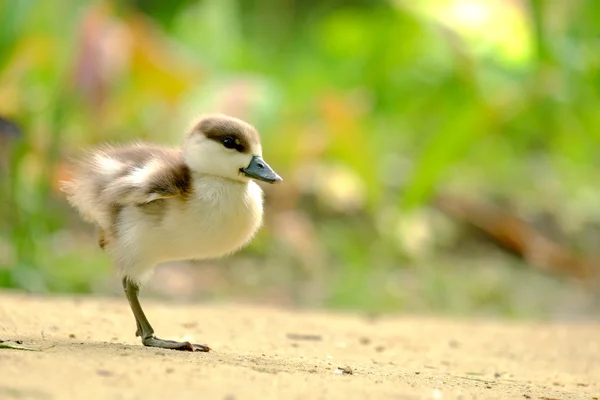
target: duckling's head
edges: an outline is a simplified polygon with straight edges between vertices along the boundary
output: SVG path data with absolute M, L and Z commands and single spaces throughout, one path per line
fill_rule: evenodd
M 264 181 L 270 183 L 277 183 L 283 180 L 262 158 L 262 150 L 259 134 L 253 126 L 239 119 L 224 115 L 211 115 L 202 118 L 196 123 L 185 139 L 183 146 L 183 155 L 186 163 L 193 172 L 221 177 L 243 182 L 247 182 L 253 179 Z

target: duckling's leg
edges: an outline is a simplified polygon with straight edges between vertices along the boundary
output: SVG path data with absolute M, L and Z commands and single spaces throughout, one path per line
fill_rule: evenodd
M 125 277 L 122 281 L 125 293 L 136 320 L 137 328 L 136 336 L 141 336 L 142 342 L 145 346 L 187 351 L 200 351 L 207 352 L 211 349 L 206 345 L 192 344 L 189 342 L 181 342 L 159 339 L 154 336 L 154 331 L 143 311 L 138 298 L 139 292 L 139 286 Z

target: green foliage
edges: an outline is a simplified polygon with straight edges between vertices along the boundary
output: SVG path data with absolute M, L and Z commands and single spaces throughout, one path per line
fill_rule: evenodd
M 90 292 L 102 286 L 91 284 L 110 276 L 109 260 L 95 246 L 94 232 L 66 207 L 57 182 L 68 175 L 68 159 L 82 148 L 104 141 L 124 141 L 141 138 L 175 145 L 193 115 L 209 111 L 227 112 L 249 120 L 261 130 L 267 159 L 285 178 L 285 185 L 269 192 L 269 221 L 257 239 L 245 253 L 231 258 L 233 264 L 248 257 L 265 268 L 256 273 L 263 285 L 285 286 L 298 293 L 296 268 L 321 283 L 321 305 L 370 309 L 445 310 L 459 313 L 485 310 L 508 315 L 520 315 L 512 296 L 523 289 L 511 258 L 499 263 L 495 287 L 484 285 L 490 277 L 447 261 L 463 237 L 452 223 L 427 206 L 432 194 L 448 191 L 480 197 L 497 196 L 515 201 L 526 212 L 535 210 L 553 213 L 580 247 L 585 247 L 589 227 L 600 223 L 600 193 L 594 184 L 600 160 L 595 154 L 600 142 L 600 56 L 597 50 L 600 3 L 582 0 L 570 2 L 471 2 L 443 0 L 413 1 L 340 1 L 204 0 L 173 3 L 154 1 L 103 2 L 70 0 L 60 2 L 12 1 L 0 2 L 0 115 L 19 122 L 25 135 L 0 154 L 7 161 L 1 175 L 0 286 L 35 290 Z M 534 302 L 531 313 L 551 311 L 553 307 Z M 562 291 L 577 291 L 565 282 Z M 307 293 L 299 301 L 310 302 Z M 495 253 L 489 259 L 503 259 Z

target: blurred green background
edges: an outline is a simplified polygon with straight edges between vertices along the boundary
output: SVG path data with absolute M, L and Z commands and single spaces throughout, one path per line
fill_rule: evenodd
M 548 272 L 530 257 L 514 257 L 480 233 L 437 207 L 434 199 L 441 194 L 502 207 L 577 254 L 594 260 L 600 240 L 600 156 L 600 1 L 492 0 L 312 0 L 62 1 L 0 0 L 0 286 L 37 292 L 122 293 L 108 257 L 97 247 L 94 229 L 80 221 L 57 187 L 68 175 L 68 159 L 93 144 L 143 139 L 177 145 L 194 115 L 217 110 L 253 123 L 262 133 L 265 158 L 284 178 L 284 184 L 267 188 L 267 217 L 265 226 L 251 246 L 230 258 L 200 263 L 177 263 L 161 266 L 144 294 L 184 300 L 238 300 L 309 307 L 345 308 L 372 312 L 448 313 L 547 318 L 596 316 L 600 308 L 596 289 L 568 275 Z

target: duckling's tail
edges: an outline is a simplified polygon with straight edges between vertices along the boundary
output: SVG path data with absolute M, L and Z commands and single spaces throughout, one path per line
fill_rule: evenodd
M 73 181 L 59 181 L 59 190 L 64 193 L 68 196 L 70 196 L 74 193 L 74 189 L 75 185 Z
M 59 181 L 59 190 L 64 193 L 67 201 L 80 215 L 85 221 L 101 226 L 104 214 L 103 209 L 97 202 L 97 194 L 95 191 L 94 182 L 89 180 L 85 179 L 85 175 L 79 175 L 75 174 L 69 180 Z

